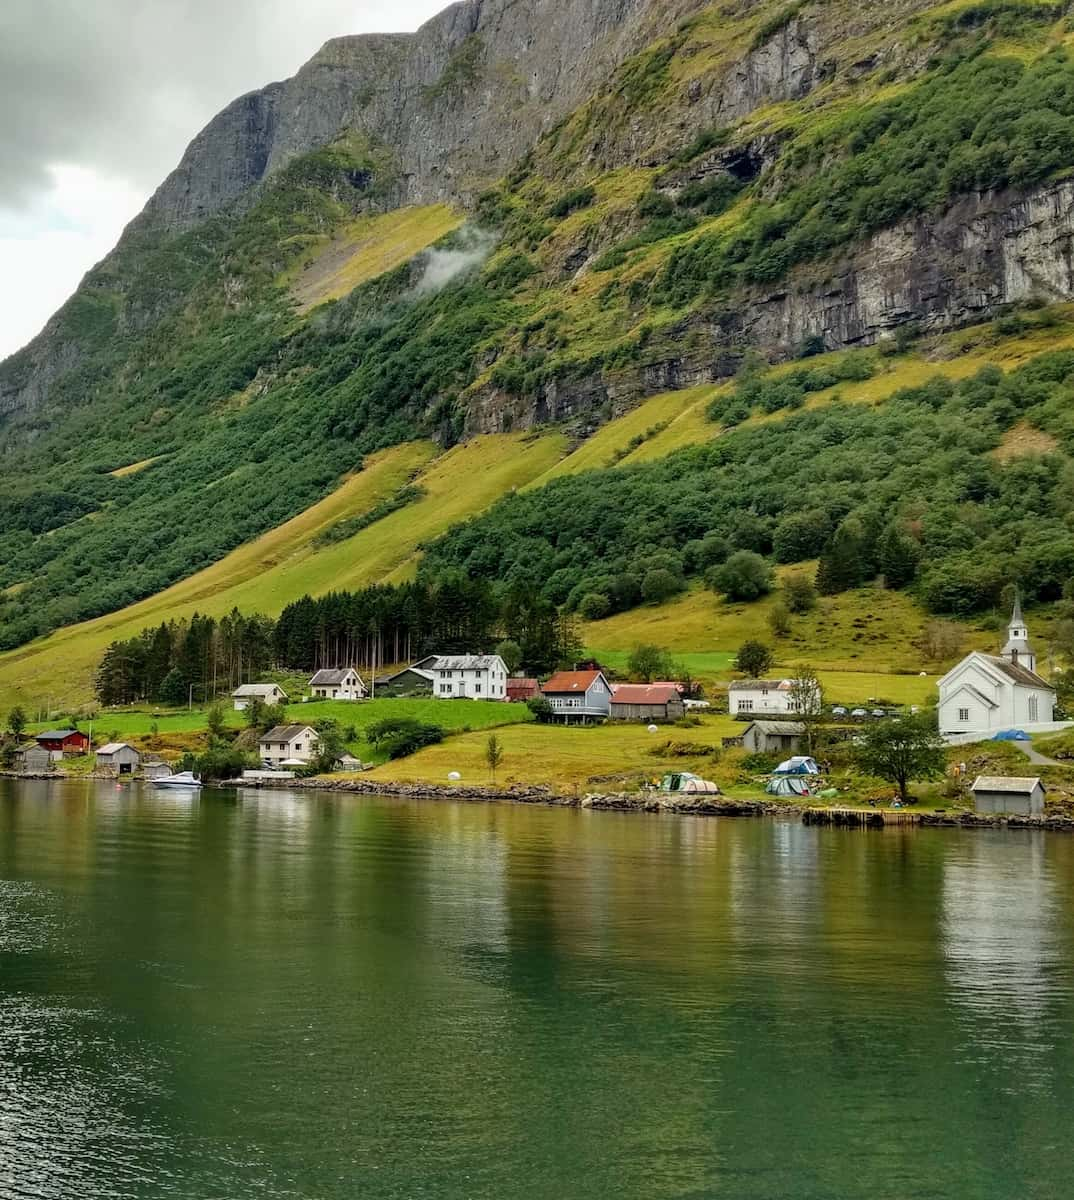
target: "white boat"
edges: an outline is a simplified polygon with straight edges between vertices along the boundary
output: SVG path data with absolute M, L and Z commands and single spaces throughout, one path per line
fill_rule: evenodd
M 150 780 L 153 787 L 158 788 L 199 789 L 203 786 L 201 782 L 192 772 L 183 772 Z

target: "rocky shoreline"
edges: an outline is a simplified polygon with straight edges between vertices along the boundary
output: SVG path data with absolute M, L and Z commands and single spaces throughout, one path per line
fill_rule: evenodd
M 518 786 L 505 788 L 425 784 L 391 784 L 359 779 L 320 779 L 313 778 L 282 781 L 266 780 L 249 783 L 236 782 L 238 786 L 269 790 L 304 790 L 478 803 L 507 803 L 588 810 L 702 816 L 760 817 L 765 816 L 801 816 L 802 807 L 761 801 L 737 800 L 722 796 L 698 795 L 674 795 L 658 793 L 590 793 L 564 794 L 543 786 Z

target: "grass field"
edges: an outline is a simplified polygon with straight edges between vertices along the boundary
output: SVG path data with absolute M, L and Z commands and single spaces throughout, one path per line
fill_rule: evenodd
M 357 287 L 400 266 L 462 224 L 464 217 L 445 204 L 404 208 L 388 213 L 360 218 L 306 259 L 299 273 L 294 274 L 290 289 L 303 313 L 327 301 L 344 297 Z
M 499 496 L 543 473 L 565 453 L 566 441 L 559 433 L 540 436 L 515 434 L 478 437 L 436 458 L 432 443 L 409 443 L 370 457 L 365 469 L 316 506 L 204 570 L 157 595 L 118 612 L 67 628 L 0 657 L 0 712 L 19 700 L 32 710 L 50 698 L 53 712 L 90 703 L 93 673 L 106 645 L 161 621 L 189 617 L 194 611 L 219 616 L 237 606 L 244 612 L 263 611 L 273 615 L 306 593 L 317 595 L 336 588 L 353 588 L 414 573 L 419 544 L 492 504 Z M 312 543 L 318 532 L 346 517 L 368 511 L 413 478 L 425 491 L 425 496 L 347 540 L 318 550 Z
M 582 728 L 545 725 L 514 725 L 497 731 L 505 756 L 496 780 L 502 783 L 544 784 L 569 790 L 608 781 L 610 777 L 656 777 L 673 768 L 712 774 L 714 765 L 707 752 L 720 746 L 722 738 L 741 732 L 741 726 L 729 718 L 713 716 L 694 728 L 664 727 L 652 735 L 643 724 L 615 724 Z M 460 735 L 408 758 L 376 768 L 369 778 L 402 782 L 447 782 L 450 772 L 459 771 L 465 784 L 488 784 L 490 775 L 484 758 L 488 732 Z M 702 747 L 699 754 L 676 755 L 665 750 L 669 741 L 672 746 Z

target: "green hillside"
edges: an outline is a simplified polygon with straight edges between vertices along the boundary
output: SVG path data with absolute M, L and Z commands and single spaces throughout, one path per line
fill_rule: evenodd
M 103 646 L 160 620 L 239 609 L 275 613 L 300 596 L 454 570 L 533 593 L 585 619 L 591 648 L 621 655 L 641 635 L 684 653 L 725 657 L 744 634 L 765 633 L 772 597 L 730 616 L 720 568 L 734 554 L 758 554 L 772 568 L 819 561 L 827 599 L 816 611 L 856 620 L 875 602 L 884 613 L 869 638 L 810 616 L 773 640 L 783 662 L 806 656 L 834 670 L 912 671 L 914 634 L 929 615 L 961 620 L 977 640 L 1014 582 L 1043 607 L 1059 601 L 1074 570 L 1068 396 L 1074 381 L 1074 326 L 1059 265 L 1069 239 L 1055 195 L 1074 167 L 1074 36 L 1063 6 L 1041 0 L 863 6 L 828 0 L 742 6 L 696 0 L 671 21 L 663 4 L 648 7 L 647 44 L 609 68 L 604 83 L 491 186 L 461 186 L 447 203 L 403 203 L 408 166 L 398 149 L 354 128 L 299 154 L 240 200 L 192 227 L 170 228 L 142 217 L 31 347 L 0 366 L 0 395 L 45 381 L 0 420 L 0 705 L 17 697 L 83 705 Z M 959 246 L 935 232 L 957 210 L 987 239 L 993 214 L 1029 210 L 1037 198 L 1056 225 L 1040 248 L 1030 220 L 1016 271 L 990 242 L 977 256 L 973 311 L 958 297 L 926 294 L 874 325 L 816 299 L 841 280 L 902 271 L 876 248 L 888 235 L 917 240 L 960 287 Z M 707 117 L 747 59 L 756 68 L 793 46 L 821 46 L 826 55 L 793 96 L 782 81 L 735 101 L 735 119 L 715 125 Z M 472 63 L 456 59 L 423 103 L 466 108 Z M 1011 277 L 1020 278 L 1017 307 L 1002 303 Z

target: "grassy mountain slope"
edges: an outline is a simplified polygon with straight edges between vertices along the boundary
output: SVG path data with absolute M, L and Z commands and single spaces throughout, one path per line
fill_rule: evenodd
M 834 404 L 865 407 L 938 374 L 965 380 L 988 362 L 1007 367 L 1074 341 L 1068 309 L 923 343 L 917 353 L 873 357 L 871 376 L 812 391 L 797 413 L 753 411 L 720 439 L 730 449 L 665 466 L 669 454 L 705 447 L 720 430 L 709 409 L 726 404 L 748 348 L 777 363 L 803 352 L 885 341 L 901 327 L 941 330 L 987 316 L 1009 300 L 1067 301 L 1074 286 L 1063 272 L 1067 176 L 1074 165 L 1074 63 L 1064 8 L 1041 0 L 856 5 L 844 1 L 654 4 L 646 7 L 650 44 L 615 67 L 596 93 L 543 138 L 495 188 L 448 204 L 397 209 L 403 164 L 393 149 L 356 128 L 295 159 L 239 204 L 177 234 L 140 222 L 52 323 L 49 342 L 66 348 L 43 373 L 40 344 L 0 366 L 0 400 L 35 378 L 34 402 L 0 416 L 0 647 L 0 697 L 62 689 L 78 701 L 101 639 L 193 604 L 275 608 L 298 595 L 412 572 L 417 546 L 518 487 L 544 499 L 591 470 L 649 470 L 672 490 L 689 475 L 715 521 L 728 485 L 715 467 L 748 443 L 754 472 L 765 453 L 835 425 L 808 424 Z M 428 469 L 425 496 L 337 544 L 314 550 L 309 540 L 328 503 L 357 518 L 389 500 L 432 441 L 449 452 Z M 1000 419 L 973 455 L 994 464 L 1012 447 L 1068 455 L 1058 379 L 1043 414 Z M 1045 519 L 975 494 L 960 553 Z M 465 107 L 481 46 L 426 101 Z M 558 434 L 524 446 L 516 430 L 555 423 L 583 441 L 563 462 Z M 679 532 L 642 519 L 637 545 L 674 550 Z M 293 557 L 245 577 L 267 534 Z M 848 513 L 841 494 L 814 495 L 834 528 Z M 925 408 L 899 399 L 892 420 L 925 421 Z M 1055 571 L 1067 560 L 1058 523 L 1052 525 Z M 593 541 L 571 550 L 578 563 L 600 557 Z M 463 441 L 482 431 L 502 440 Z

